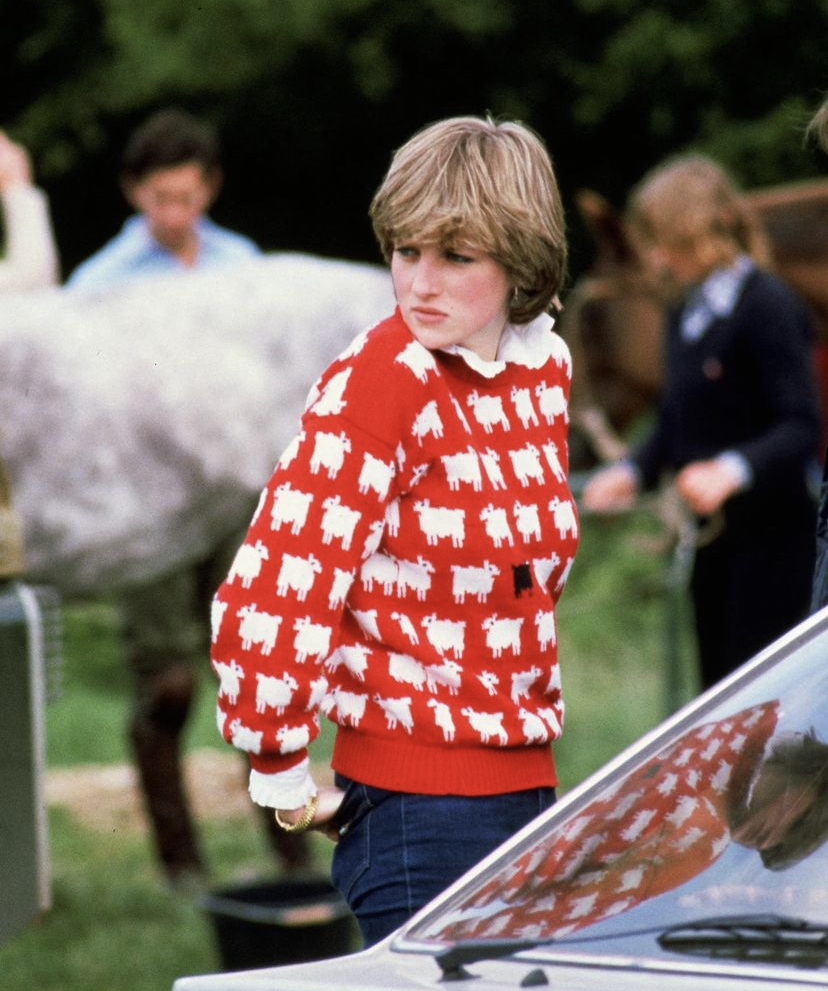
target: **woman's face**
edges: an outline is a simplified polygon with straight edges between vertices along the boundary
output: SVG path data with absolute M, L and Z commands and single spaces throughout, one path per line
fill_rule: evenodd
M 775 766 L 764 766 L 759 772 L 747 807 L 738 814 L 738 823 L 731 826 L 731 834 L 734 841 L 744 846 L 757 850 L 770 849 L 783 841 L 791 829 L 817 800 L 815 789 L 806 783 L 791 783 L 786 773 Z
M 430 350 L 459 345 L 466 347 L 485 360 L 493 360 L 496 356 L 501 335 L 507 320 L 507 307 L 512 288 L 503 267 L 487 254 L 464 243 L 449 246 L 412 240 L 396 245 L 391 262 L 391 272 L 395 295 L 405 321 L 417 341 Z
M 698 252 L 694 245 L 666 244 L 652 244 L 646 254 L 646 264 L 660 275 L 667 276 L 669 280 L 681 286 L 693 285 L 702 281 L 708 273 L 707 269 L 699 257 Z

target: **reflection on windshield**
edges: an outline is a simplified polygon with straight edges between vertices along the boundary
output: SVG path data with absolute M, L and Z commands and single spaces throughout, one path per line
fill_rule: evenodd
M 732 842 L 758 852 L 766 869 L 782 870 L 809 856 L 828 836 L 828 747 L 812 733 L 777 732 L 782 704 L 777 700 L 754 705 L 728 717 L 696 726 L 558 829 L 551 832 L 418 935 L 445 941 L 504 938 L 547 939 L 566 937 L 593 924 L 620 915 L 695 878 L 716 862 Z

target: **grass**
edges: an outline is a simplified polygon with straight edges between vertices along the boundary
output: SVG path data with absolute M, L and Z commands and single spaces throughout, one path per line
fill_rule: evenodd
M 661 532 L 653 517 L 643 513 L 615 520 L 583 519 L 581 550 L 559 609 L 559 641 L 567 708 L 565 734 L 555 749 L 563 791 L 574 785 L 655 724 L 696 690 L 685 608 L 681 614 L 678 657 L 667 657 L 667 608 L 664 591 L 665 555 L 660 546 Z M 188 898 L 168 894 L 160 884 L 145 830 L 95 829 L 83 825 L 60 806 L 49 808 L 53 908 L 0 948 L 0 987 L 9 991 L 165 991 L 179 975 L 220 970 L 209 920 Z M 82 764 L 120 764 L 129 760 L 124 733 L 128 700 L 115 609 L 104 600 L 65 606 L 63 689 L 61 698 L 47 707 L 47 764 L 54 769 Z M 206 853 L 217 884 L 269 873 L 270 855 L 254 818 L 224 818 L 200 822 Z M 187 748 L 228 748 L 216 736 L 213 713 L 215 687 L 205 665 L 204 683 L 187 736 Z M 326 868 L 330 850 L 325 839 L 314 837 L 314 848 L 321 870 Z M 314 758 L 324 761 L 332 735 L 327 731 L 314 749 Z M 674 665 L 674 678 L 668 678 L 668 665 Z
M 2 952 L 3 986 L 9 989 L 85 989 L 91 991 L 170 988 L 172 980 L 186 970 L 199 971 L 214 954 L 201 918 L 192 905 L 182 900 L 159 896 L 158 886 L 148 876 L 146 843 L 80 829 L 66 814 L 50 812 L 51 853 L 53 861 L 53 909 L 16 938 Z

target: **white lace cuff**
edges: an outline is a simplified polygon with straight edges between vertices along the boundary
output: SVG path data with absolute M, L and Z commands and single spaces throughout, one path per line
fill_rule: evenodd
M 304 807 L 310 798 L 317 793 L 317 787 L 310 774 L 310 761 L 306 757 L 301 763 L 283 772 L 268 774 L 251 769 L 249 780 L 249 793 L 253 801 L 259 805 L 276 809 L 291 810 Z

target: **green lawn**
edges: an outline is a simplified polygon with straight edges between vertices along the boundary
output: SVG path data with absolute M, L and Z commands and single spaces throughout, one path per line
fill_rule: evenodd
M 681 613 L 678 656 L 666 622 L 670 613 L 664 587 L 665 559 L 657 523 L 644 513 L 616 521 L 583 519 L 581 550 L 559 609 L 559 645 L 567 707 L 564 737 L 555 748 L 563 790 L 573 786 L 662 718 L 695 690 L 694 661 L 687 631 L 686 607 Z M 166 991 L 177 976 L 220 969 L 209 921 L 188 898 L 167 894 L 160 882 L 143 829 L 86 826 L 60 806 L 49 809 L 53 908 L 0 949 L 0 987 L 11 991 Z M 124 734 L 127 697 L 115 612 L 108 602 L 65 605 L 63 692 L 47 709 L 47 754 L 51 770 L 86 764 L 118 765 L 128 760 Z M 217 884 L 269 873 L 270 858 L 256 821 L 244 814 L 201 821 L 207 855 Z M 188 749 L 229 749 L 217 737 L 214 721 L 214 684 L 206 667 L 197 709 L 188 731 Z M 321 871 L 328 868 L 328 841 L 314 836 L 314 848 Z M 313 758 L 324 762 L 331 739 L 327 731 L 315 747 Z

